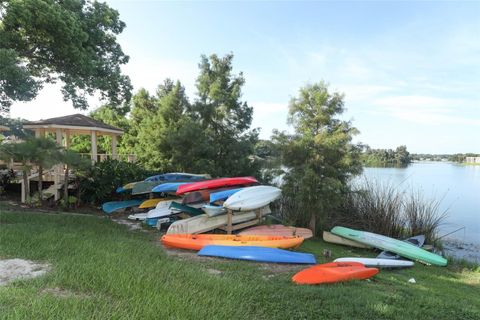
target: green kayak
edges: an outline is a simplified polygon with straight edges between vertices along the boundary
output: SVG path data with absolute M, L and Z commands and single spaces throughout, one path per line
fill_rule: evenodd
M 447 260 L 439 255 L 429 252 L 409 243 L 373 233 L 367 232 L 336 226 L 331 231 L 333 234 L 377 248 L 387 251 L 393 252 L 403 257 L 429 264 L 441 266 L 447 266 Z

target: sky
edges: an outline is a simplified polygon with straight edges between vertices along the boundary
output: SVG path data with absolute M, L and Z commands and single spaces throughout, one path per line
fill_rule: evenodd
M 291 130 L 286 123 L 289 102 L 303 85 L 324 80 L 330 84 L 330 90 L 344 93 L 347 111 L 341 117 L 351 121 L 360 132 L 355 141 L 365 143 L 374 148 L 394 148 L 404 144 L 412 153 L 447 153 L 480 152 L 480 1 L 457 2 L 431 1 L 359 1 L 273 2 L 269 1 L 227 2 L 213 1 L 209 2 L 111 1 L 109 5 L 118 10 L 127 27 L 118 39 L 125 53 L 130 56 L 130 62 L 122 68 L 131 78 L 135 91 L 142 87 L 152 92 L 166 78 L 178 79 L 184 84 L 191 99 L 195 98 L 195 80 L 198 75 L 198 64 L 201 55 L 234 53 L 234 73 L 243 72 L 246 81 L 242 96 L 254 109 L 253 127 L 261 128 L 260 138 L 269 138 L 273 129 Z M 35 120 L 76 113 L 69 102 L 64 102 L 57 85 L 46 87 L 34 101 L 27 103 L 15 103 L 11 109 L 11 116 Z M 99 106 L 101 102 L 91 98 L 92 109 Z

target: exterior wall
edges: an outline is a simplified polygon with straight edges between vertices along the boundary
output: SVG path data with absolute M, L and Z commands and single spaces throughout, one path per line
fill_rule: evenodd
M 465 162 L 470 163 L 480 163 L 480 157 L 466 157 L 466 158 Z

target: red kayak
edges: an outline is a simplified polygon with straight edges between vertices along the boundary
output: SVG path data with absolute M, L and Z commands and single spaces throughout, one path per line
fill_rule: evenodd
M 204 181 L 186 184 L 184 185 L 180 185 L 177 190 L 176 194 L 179 195 L 190 192 L 207 189 L 214 189 L 226 187 L 237 186 L 247 186 L 259 183 L 254 177 L 235 177 L 233 178 L 222 178 Z

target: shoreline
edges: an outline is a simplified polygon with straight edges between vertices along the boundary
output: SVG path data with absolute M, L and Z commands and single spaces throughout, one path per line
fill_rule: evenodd
M 475 264 L 480 265 L 480 244 L 470 243 L 472 242 L 467 242 L 456 239 L 449 238 L 442 241 L 443 251 L 445 255 L 456 260 L 464 260 Z

